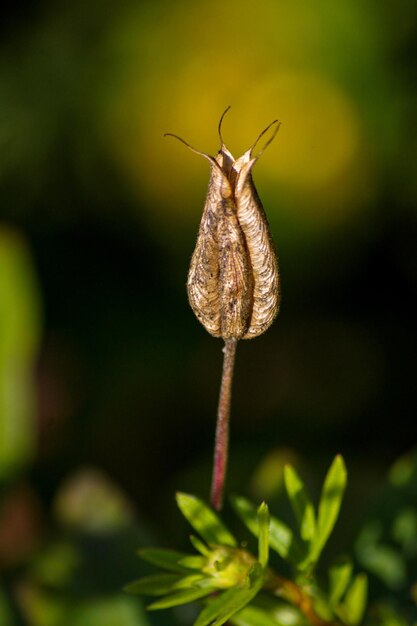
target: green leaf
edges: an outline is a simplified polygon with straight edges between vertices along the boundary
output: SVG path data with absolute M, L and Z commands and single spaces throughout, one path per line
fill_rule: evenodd
M 190 536 L 190 541 L 195 549 L 199 552 L 204 556 L 208 556 L 210 553 L 210 551 L 206 544 L 203 542 L 197 537 L 193 535 Z
M 286 490 L 297 521 L 299 525 L 301 538 L 307 541 L 311 541 L 315 534 L 316 522 L 314 508 L 308 496 L 302 481 L 293 467 L 287 464 L 284 469 L 284 478 Z
M 18 472 L 32 459 L 37 443 L 36 426 L 36 395 L 34 371 L 40 342 L 41 320 L 40 296 L 30 253 L 24 241 L 17 232 L 10 227 L 0 224 L 0 480 L 4 481 L 12 475 Z
M 271 516 L 270 520 L 269 539 L 269 545 L 274 550 L 284 559 L 297 563 L 303 558 L 303 552 L 302 548 L 295 538 L 291 529 L 275 517 Z M 233 506 L 237 513 L 251 532 L 258 538 L 259 533 L 259 525 L 256 508 L 246 499 L 239 496 L 235 496 L 231 500 Z
M 330 606 L 335 607 L 343 596 L 351 579 L 353 566 L 351 561 L 346 559 L 333 565 L 329 571 L 329 580 L 330 584 L 329 597 Z
M 208 560 L 202 556 L 198 555 L 190 555 L 183 558 L 178 564 L 182 565 L 187 568 L 195 570 L 201 570 Z
M 237 542 L 215 513 L 199 499 L 197 497 L 183 493 L 177 493 L 177 503 L 182 513 L 193 527 L 209 545 L 224 545 L 233 547 L 237 547 Z
M 183 590 L 165 597 L 147 606 L 147 610 L 155 610 L 168 608 L 192 602 L 210 594 L 214 590 L 213 587 L 195 587 L 195 588 Z
M 237 626 L 287 626 L 288 621 L 283 622 L 270 613 L 259 607 L 248 605 L 230 618 L 231 623 Z
M 191 569 L 179 563 L 189 555 L 172 550 L 152 548 L 146 548 L 138 551 L 138 555 L 144 560 L 152 564 L 172 572 L 183 574 L 189 574 Z
M 161 574 L 159 575 L 155 575 L 143 577 L 131 583 L 124 587 L 124 591 L 128 593 L 143 595 L 163 595 L 170 592 L 175 584 L 179 582 L 182 578 L 181 576 L 174 574 Z
M 262 587 L 263 581 L 263 567 L 258 563 L 254 563 L 248 576 L 248 585 L 244 587 L 230 589 L 211 601 L 203 610 L 195 622 L 193 626 L 220 626 L 229 620 L 232 616 L 243 608 L 255 597 Z
M 213 584 L 212 580 L 206 578 L 205 574 L 199 573 L 201 574 L 194 574 L 180 578 L 180 579 L 175 585 L 175 589 L 185 589 L 198 587 L 201 588 L 213 587 Z
M 357 626 L 362 620 L 366 607 L 367 600 L 368 582 L 367 578 L 365 574 L 358 574 L 355 578 L 347 592 L 344 601 L 340 611 L 340 615 L 345 622 L 351 626 Z
M 259 555 L 258 559 L 261 564 L 264 568 L 267 566 L 269 557 L 269 529 L 270 517 L 268 507 L 266 503 L 262 503 L 258 510 L 258 525 L 259 529 L 258 546 L 258 551 Z
M 347 481 L 347 474 L 345 464 L 342 457 L 338 454 L 335 458 L 326 476 L 321 494 L 318 511 L 318 518 L 316 530 L 309 556 L 309 560 L 312 564 L 317 561 L 335 525 L 339 512 Z
M 45 625 L 69 624 L 72 626 L 90 626 L 94 625 L 107 626 L 150 626 L 148 619 L 137 598 L 130 597 L 123 595 L 112 596 L 108 597 L 98 598 L 91 597 L 84 601 L 80 602 L 71 601 L 70 606 L 63 605 L 61 600 L 61 606 L 63 609 L 63 614 L 62 619 L 51 617 L 44 612 L 36 612 L 36 624 L 40 626 L 40 624 Z M 41 616 L 42 622 L 38 621 L 38 616 Z M 47 618 L 49 621 L 42 621 Z
M 383 543 L 384 526 L 380 519 L 370 519 L 363 527 L 356 542 L 355 549 L 356 555 L 361 566 L 379 578 L 393 591 L 397 591 L 405 585 L 407 580 L 407 569 L 406 556 L 403 550 L 395 546 Z

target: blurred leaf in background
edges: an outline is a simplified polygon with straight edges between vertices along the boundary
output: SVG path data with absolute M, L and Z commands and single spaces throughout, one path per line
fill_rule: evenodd
M 36 405 L 34 375 L 34 366 L 40 344 L 40 299 L 29 251 L 22 237 L 16 231 L 0 226 L 0 480 L 4 481 L 26 465 L 32 459 L 35 452 L 36 436 Z
M 116 485 L 98 470 L 91 468 L 87 470 L 80 470 L 73 476 L 68 478 L 57 492 L 52 509 L 56 511 L 56 519 L 52 518 L 49 523 L 53 531 L 43 542 L 15 583 L 19 608 L 27 623 L 34 626 L 65 626 L 69 623 L 79 626 L 95 626 L 101 624 L 128 626 L 147 626 L 150 622 L 145 618 L 141 602 L 125 597 L 121 590 L 127 579 L 137 571 L 134 548 L 149 542 L 148 535 L 136 522 L 126 497 Z
M 66 626 L 70 624 L 77 626 L 149 626 L 149 622 L 145 616 L 138 603 L 122 595 L 109 598 L 91 598 L 83 602 L 75 602 L 70 598 L 57 598 L 35 589 L 30 589 L 21 594 L 24 599 L 27 621 L 32 626 Z
M 0 623 L 4 626 L 15 626 L 15 621 L 11 610 L 9 606 L 8 600 L 2 590 L 0 588 Z
M 40 299 L 31 256 L 23 238 L 14 229 L 2 227 L 0 233 L 0 475 L 2 487 L 0 505 L 0 567 L 4 574 L 5 586 L 0 589 L 0 624 L 4 626 L 26 623 L 31 626 L 94 626 L 99 623 L 122 626 L 148 626 L 140 601 L 127 598 L 120 591 L 127 578 L 136 570 L 135 547 L 147 541 L 147 535 L 136 522 L 131 505 L 118 486 L 96 469 L 80 470 L 63 484 L 55 498 L 56 520 L 49 514 L 27 476 L 28 470 L 36 459 L 38 430 L 35 371 L 40 341 Z
M 355 547 L 357 560 L 363 568 L 372 574 L 372 592 L 375 599 L 379 599 L 381 614 L 390 606 L 393 613 L 400 605 L 409 621 L 417 619 L 417 596 L 416 591 L 417 567 L 417 453 L 415 449 L 400 457 L 391 467 L 385 484 L 381 488 L 363 521 Z

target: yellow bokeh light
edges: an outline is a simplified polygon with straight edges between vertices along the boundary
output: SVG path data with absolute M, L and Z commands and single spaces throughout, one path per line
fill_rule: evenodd
M 283 28 L 282 37 L 274 40 L 272 31 L 254 28 L 252 46 L 246 45 L 251 22 L 247 15 L 240 31 L 228 36 L 225 22 L 203 7 L 182 3 L 178 10 L 149 30 L 142 25 L 140 42 L 130 50 L 131 64 L 117 93 L 113 96 L 108 114 L 108 131 L 113 155 L 128 178 L 142 205 L 150 208 L 145 218 L 157 225 L 162 217 L 172 224 L 189 220 L 203 200 L 208 177 L 208 164 L 185 152 L 183 147 L 163 137 L 163 132 L 173 132 L 183 137 L 198 149 L 213 154 L 218 150 L 217 122 L 222 112 L 230 103 L 233 109 L 225 121 L 224 134 L 227 145 L 236 156 L 248 147 L 267 124 L 277 117 L 282 121 L 279 139 L 264 157 L 255 175 L 267 190 L 275 190 L 287 200 L 292 220 L 308 220 L 312 223 L 336 223 L 362 206 L 372 186 L 369 168 L 363 147 L 365 143 L 361 121 L 355 102 L 344 86 L 325 72 L 315 56 L 320 25 L 304 4 L 305 12 L 300 15 L 300 32 L 305 37 L 304 68 L 300 62 L 299 50 Z M 201 30 L 201 19 L 209 31 L 211 25 L 217 29 L 217 37 L 211 40 Z M 153 64 L 143 67 L 143 49 L 156 56 Z M 272 3 L 263 2 L 272 16 L 276 9 Z M 287 20 L 294 29 L 293 11 Z M 260 39 L 267 31 L 270 40 Z

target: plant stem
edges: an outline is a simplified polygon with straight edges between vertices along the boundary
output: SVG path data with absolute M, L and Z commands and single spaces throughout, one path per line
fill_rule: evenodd
M 222 377 L 218 407 L 213 468 L 211 491 L 211 504 L 216 510 L 220 510 L 222 506 L 228 455 L 229 432 L 231 397 L 231 392 L 237 342 L 237 339 L 226 339 L 223 351 L 224 355 Z
M 314 608 L 312 600 L 309 594 L 294 582 L 283 577 L 270 570 L 268 579 L 264 588 L 273 593 L 277 596 L 285 599 L 289 602 L 298 607 L 299 609 L 307 618 L 312 626 L 336 626 L 340 625 L 340 621 L 329 621 L 324 619 L 317 614 Z

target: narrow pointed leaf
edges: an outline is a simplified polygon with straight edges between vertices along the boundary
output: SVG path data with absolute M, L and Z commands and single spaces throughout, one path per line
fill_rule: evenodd
M 284 477 L 286 490 L 297 521 L 300 529 L 301 538 L 306 541 L 310 541 L 314 538 L 316 524 L 314 508 L 307 494 L 304 484 L 293 467 L 287 464 L 284 469 Z
M 249 574 L 249 578 L 247 586 L 230 589 L 211 601 L 203 610 L 195 622 L 193 626 L 220 626 L 226 622 L 236 613 L 246 606 L 255 597 L 262 587 L 263 581 L 263 569 L 259 563 L 256 563 Z
M 345 621 L 351 626 L 357 626 L 362 620 L 366 608 L 368 584 L 367 578 L 365 574 L 360 574 L 356 576 L 346 594 L 343 604 L 343 611 L 342 615 Z
M 258 510 L 258 525 L 259 529 L 258 546 L 258 552 L 259 554 L 258 559 L 262 566 L 265 567 L 267 566 L 269 557 L 269 529 L 270 517 L 268 507 L 265 503 L 262 503 Z
M 190 541 L 195 549 L 199 552 L 204 556 L 208 556 L 210 553 L 210 551 L 206 544 L 203 542 L 197 537 L 193 535 L 190 536 Z
M 165 597 L 147 606 L 147 610 L 155 610 L 168 608 L 189 603 L 204 597 L 213 591 L 213 587 L 207 588 L 196 587 L 196 588 L 183 590 Z
M 187 568 L 195 570 L 201 570 L 204 566 L 207 560 L 207 559 L 199 555 L 190 555 L 185 557 L 181 560 L 179 564 Z
M 321 494 L 318 511 L 318 518 L 316 530 L 310 553 L 310 561 L 313 562 L 317 561 L 334 527 L 338 516 L 347 481 L 347 474 L 345 464 L 342 457 L 339 454 L 334 460 L 326 476 Z
M 174 585 L 182 578 L 180 575 L 172 574 L 162 574 L 158 575 L 155 575 L 143 577 L 131 583 L 124 587 L 124 591 L 128 593 L 154 596 L 163 595 L 172 591 Z
M 269 542 L 270 547 L 278 553 L 283 559 L 292 561 L 294 563 L 298 563 L 303 557 L 303 550 L 301 546 L 294 536 L 290 528 L 278 519 L 272 516 L 270 519 Z M 256 509 L 247 499 L 237 496 L 232 498 L 231 502 L 237 513 L 248 528 L 257 538 L 259 534 L 259 526 Z
M 173 590 L 178 590 L 183 589 L 194 588 L 198 587 L 201 588 L 209 586 L 212 586 L 212 582 L 207 579 L 204 574 L 200 573 L 201 574 L 193 574 L 188 576 L 182 577 L 180 579 L 175 585 Z
M 330 582 L 329 598 L 330 606 L 335 607 L 341 599 L 347 588 L 351 579 L 353 566 L 351 561 L 345 560 L 337 563 L 332 566 L 329 571 L 329 584 Z
M 172 572 L 175 572 L 181 574 L 189 574 L 191 569 L 180 564 L 180 561 L 189 555 L 172 550 L 146 548 L 138 551 L 138 555 L 144 560 L 152 564 Z
M 237 546 L 236 540 L 213 511 L 200 500 L 194 496 L 182 493 L 177 493 L 177 503 L 181 511 L 191 525 L 209 545 L 225 545 L 233 547 Z

